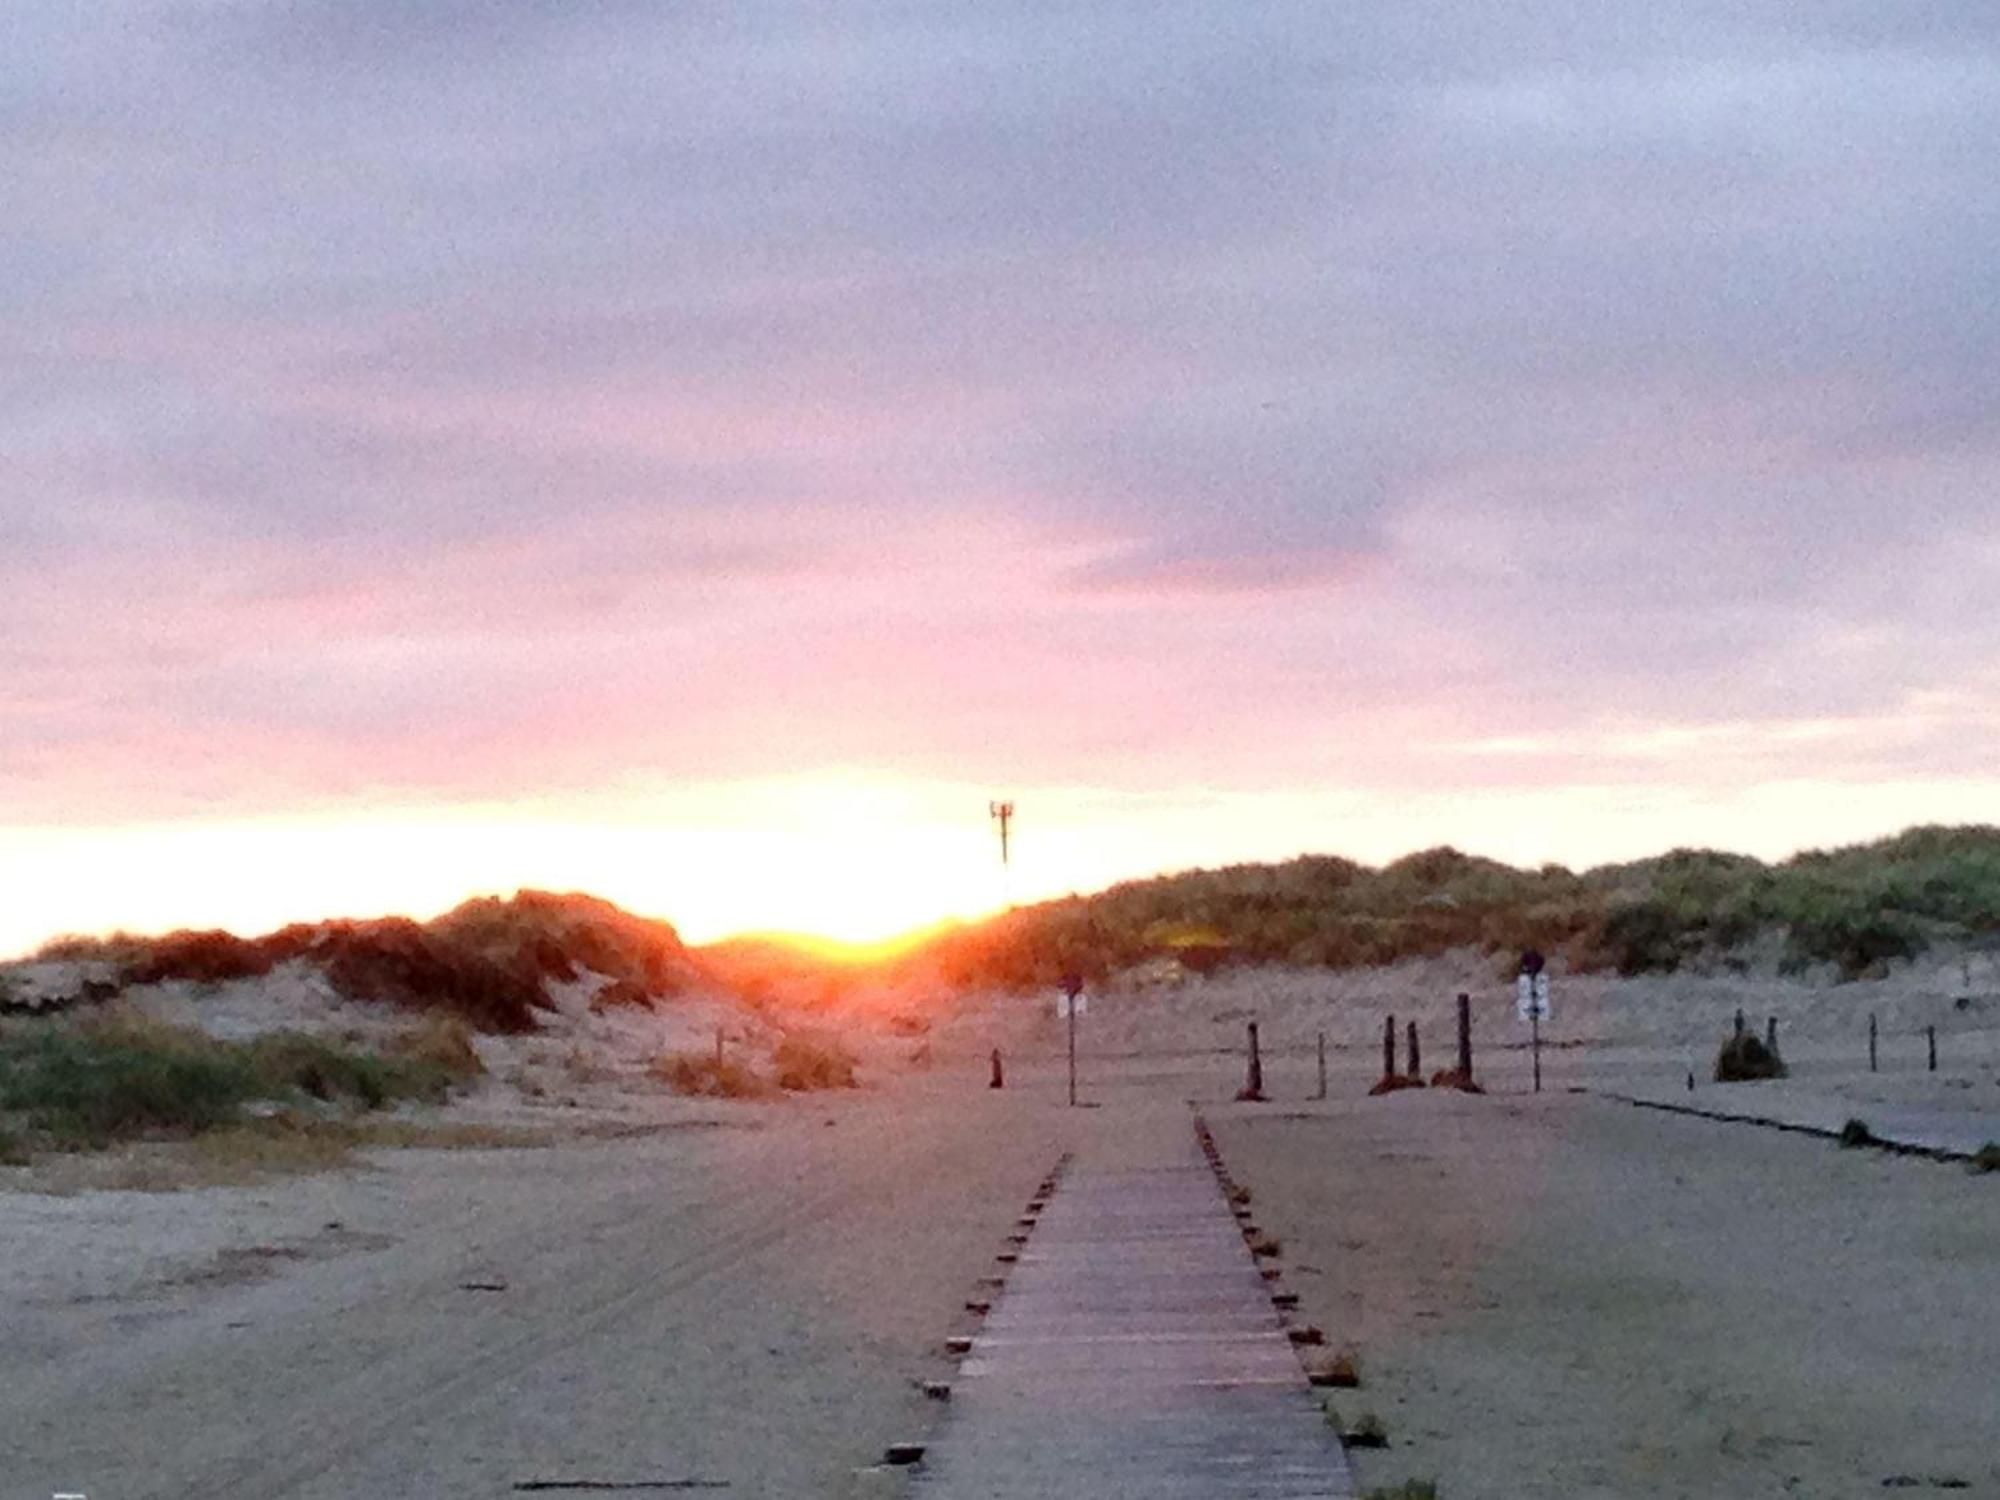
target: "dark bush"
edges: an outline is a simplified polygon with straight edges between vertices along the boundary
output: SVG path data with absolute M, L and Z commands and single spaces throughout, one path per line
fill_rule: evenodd
M 1753 1032 L 1743 1031 L 1733 1035 L 1724 1042 L 1718 1054 L 1714 1070 L 1715 1082 L 1754 1081 L 1787 1077 L 1787 1069 L 1779 1054 Z

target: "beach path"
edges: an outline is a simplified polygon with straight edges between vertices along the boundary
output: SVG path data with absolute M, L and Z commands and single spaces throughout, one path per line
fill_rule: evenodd
M 1185 1115 L 1137 1138 L 1085 1143 L 1044 1210 L 960 1371 L 950 1416 L 931 1449 L 916 1491 L 928 1500 L 999 1500 L 1003 1497 L 1201 1497 L 1205 1500 L 1297 1500 L 1353 1494 L 1346 1456 L 1326 1424 L 1216 1177 L 1205 1164 Z

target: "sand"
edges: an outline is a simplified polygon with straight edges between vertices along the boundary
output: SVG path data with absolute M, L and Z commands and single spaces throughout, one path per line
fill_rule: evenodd
M 123 1497 L 497 1496 L 531 1479 L 713 1479 L 746 1496 L 866 1494 L 884 1443 L 924 1426 L 935 1414 L 912 1382 L 949 1371 L 939 1347 L 1030 1189 L 1058 1154 L 1059 1116 L 1021 1093 L 927 1092 L 920 1081 L 899 1090 L 714 1109 L 717 1125 L 527 1151 L 383 1152 L 366 1172 L 323 1175 L 249 1189 L 0 1197 L 8 1275 L 0 1313 L 0 1498 L 42 1500 L 58 1489 Z
M 1283 1255 L 1304 1315 L 1361 1352 L 1367 1384 L 1338 1403 L 1386 1419 L 1393 1447 L 1359 1458 L 1365 1484 L 1432 1476 L 1445 1496 L 1863 1496 L 1905 1477 L 1999 1497 L 2000 1177 L 1636 1108 L 1568 1090 L 1622 1079 L 1673 1080 L 1709 1051 L 1740 990 L 1692 987 L 1664 1017 L 1658 983 L 1604 989 L 1587 1035 L 1566 1037 L 1560 1009 L 1545 1094 L 1532 1098 L 1496 984 L 1481 992 L 1483 1100 L 1428 1092 L 1369 1100 L 1381 1008 L 1424 1016 L 1431 1067 L 1448 1062 L 1442 1023 L 1458 975 L 1443 963 L 1366 976 L 1260 974 L 1098 998 L 1081 1031 L 1085 1110 L 1062 1107 L 1062 1029 L 1045 1000 L 997 999 L 944 1006 L 929 1036 L 860 1035 L 867 1089 L 760 1103 L 666 1101 L 632 1065 L 640 1042 L 594 1020 L 516 1044 L 464 1117 L 535 1124 L 556 1142 L 538 1150 L 371 1151 L 362 1169 L 171 1193 L 0 1194 L 0 1500 L 45 1496 L 492 1497 L 528 1480 L 708 1479 L 741 1496 L 900 1494 L 904 1478 L 873 1469 L 885 1443 L 926 1433 L 939 1414 L 915 1383 L 951 1372 L 940 1346 L 1034 1181 L 1069 1146 L 1108 1156 L 1205 1111 Z M 1814 1020 L 1819 990 L 1760 990 L 1798 1023 L 1804 1087 L 1867 1089 L 1920 1100 L 1997 1095 L 1981 1026 L 1965 1018 L 1936 1078 L 1901 1051 L 1890 1074 L 1859 1077 L 1845 1038 L 1873 995 L 1833 994 L 1839 1016 Z M 1242 1024 L 1255 1015 L 1266 1037 L 1269 1105 L 1236 1106 Z M 1335 1033 L 1330 1102 L 1312 1103 L 1315 1030 Z M 1010 1088 L 984 1089 L 988 1048 L 1006 1050 Z M 691 1014 L 661 1024 L 694 1037 L 710 1022 Z M 1908 985 L 1906 1022 L 1937 1000 Z

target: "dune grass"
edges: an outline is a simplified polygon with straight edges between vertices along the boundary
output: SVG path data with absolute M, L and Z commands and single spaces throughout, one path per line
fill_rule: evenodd
M 774 1085 L 734 1058 L 703 1050 L 664 1053 L 652 1063 L 651 1073 L 676 1093 L 701 1097 L 748 1099 L 769 1097 L 777 1091 Z
M 15 1156 L 36 1150 L 100 1150 L 123 1141 L 195 1137 L 243 1124 L 253 1103 L 319 1105 L 364 1112 L 406 1101 L 442 1102 L 454 1083 L 476 1071 L 477 1055 L 426 1039 L 406 1055 L 380 1055 L 300 1033 L 279 1032 L 240 1042 L 218 1040 L 192 1029 L 166 1025 L 117 1008 L 73 1021 L 41 1022 L 0 1032 L 0 1128 L 13 1136 Z
M 772 1053 L 778 1086 L 790 1093 L 857 1087 L 856 1058 L 842 1042 L 829 1035 L 791 1031 L 781 1039 Z

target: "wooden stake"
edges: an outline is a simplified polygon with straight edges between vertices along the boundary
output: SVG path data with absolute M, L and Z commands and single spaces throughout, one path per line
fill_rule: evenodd
M 1002 1057 L 1000 1050 L 996 1048 L 991 1051 L 991 1071 L 989 1087 L 995 1090 L 1004 1088 L 1004 1075 Z
M 1386 1080 L 1396 1077 L 1396 1018 L 1391 1014 L 1385 1018 L 1383 1048 L 1383 1075 Z
M 1876 1015 L 1871 1012 L 1869 1019 L 1868 1033 L 1869 1069 L 1871 1073 L 1878 1071 L 1878 1028 Z
M 1458 997 L 1458 1067 L 1462 1086 L 1470 1086 L 1473 1081 L 1473 1072 L 1471 1034 L 1470 995 L 1462 992 Z
M 1328 1098 L 1328 1090 L 1325 1035 L 1321 1030 L 1317 1035 L 1317 1099 L 1324 1100 Z
M 1928 1047 L 1928 1071 L 1937 1072 L 1937 1045 L 1935 1024 L 1926 1027 Z
M 1421 1078 L 1421 1068 L 1418 1023 L 1413 1019 L 1407 1024 L 1407 1050 L 1409 1073 L 1414 1078 Z
M 1247 1074 L 1244 1098 L 1260 1101 L 1264 1096 L 1258 1029 L 1258 1022 L 1252 1021 L 1247 1023 L 1248 1051 Z

